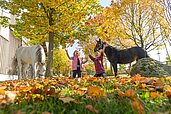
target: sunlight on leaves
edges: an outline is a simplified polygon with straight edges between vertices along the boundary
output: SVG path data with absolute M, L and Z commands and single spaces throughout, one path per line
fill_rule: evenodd
M 104 96 L 106 96 L 106 93 L 100 88 L 96 86 L 89 86 L 88 89 L 88 95 L 90 95 L 92 97 L 98 98 Z

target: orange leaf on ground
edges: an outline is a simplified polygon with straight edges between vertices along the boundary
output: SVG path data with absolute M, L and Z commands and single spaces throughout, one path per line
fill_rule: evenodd
M 135 98 L 136 96 L 136 92 L 134 90 L 130 89 L 129 89 L 125 91 L 125 96 L 132 98 Z
M 88 80 L 90 81 L 97 82 L 99 80 L 95 77 L 90 77 Z
M 88 79 L 89 77 L 86 73 L 83 77 L 83 79 Z
M 121 89 L 116 89 L 117 93 L 118 91 L 119 96 L 125 96 L 125 93 L 120 90 Z
M 160 95 L 159 94 L 155 92 L 151 92 L 150 95 L 151 98 L 154 99 L 160 97 Z
M 131 103 L 132 107 L 135 111 L 137 111 L 138 114 L 145 114 L 144 108 L 141 104 L 141 103 L 135 100 L 136 101 L 134 101 Z
M 171 91 L 166 91 L 166 95 L 168 98 L 171 103 Z
M 89 86 L 88 89 L 88 95 L 91 95 L 89 96 L 93 97 L 100 98 L 98 97 L 106 96 L 106 93 L 100 88 L 96 86 Z

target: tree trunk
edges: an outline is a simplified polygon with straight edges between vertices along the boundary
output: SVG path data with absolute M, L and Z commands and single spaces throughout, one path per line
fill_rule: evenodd
M 53 51 L 54 37 L 54 32 L 53 31 L 49 31 L 49 39 L 48 54 L 48 59 L 46 69 L 45 77 L 52 77 L 53 73 L 52 67 L 53 63 Z M 49 26 L 52 26 L 53 24 L 53 17 L 52 19 L 54 9 L 52 8 L 50 8 L 50 10 L 48 14 L 47 15 L 47 16 L 49 20 Z
M 53 57 L 53 48 L 54 36 L 54 32 L 49 32 L 49 40 L 48 53 L 48 59 L 46 69 L 45 77 L 51 77 L 53 72 L 52 71 Z

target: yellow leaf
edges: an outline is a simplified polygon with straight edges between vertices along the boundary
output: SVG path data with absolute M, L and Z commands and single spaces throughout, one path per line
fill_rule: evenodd
M 141 89 L 145 89 L 146 88 L 146 84 L 141 84 Z
M 169 85 L 165 85 L 164 88 L 166 91 L 171 91 L 171 86 Z
M 1 89 L 0 90 L 0 94 L 5 95 L 5 90 Z
M 87 91 L 87 88 L 86 87 L 82 87 L 80 88 L 79 89 L 79 90 L 86 91 Z
M 140 83 L 140 81 L 136 81 L 135 83 L 137 83 L 133 86 L 137 87 Z

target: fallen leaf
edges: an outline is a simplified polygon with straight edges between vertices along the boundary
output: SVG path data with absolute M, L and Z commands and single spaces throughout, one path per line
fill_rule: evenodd
M 99 113 L 99 111 L 95 109 L 92 105 L 87 105 L 86 108 L 87 109 L 92 112 L 93 112 L 97 114 Z
M 0 90 L 4 90 L 8 87 L 5 86 L 0 86 Z
M 134 100 L 131 104 L 134 110 L 138 112 L 138 114 L 145 114 L 144 108 L 141 104 L 141 103 L 135 100 L 135 102 Z
M 125 91 L 125 96 L 132 98 L 135 98 L 136 96 L 136 92 L 134 90 L 130 89 L 129 89 Z
M 155 92 L 151 92 L 150 95 L 151 98 L 154 99 L 160 97 L 160 95 L 159 94 Z
M 7 101 L 10 102 L 14 102 L 17 95 L 18 91 L 5 91 L 5 93 L 7 96 Z
M 75 100 L 76 99 L 74 99 L 70 97 L 60 97 L 59 99 L 63 101 L 65 103 L 69 103 Z
M 5 95 L 5 90 L 4 89 L 0 89 L 0 94 Z
M 98 98 L 104 96 L 106 96 L 106 94 L 100 87 L 94 86 L 89 86 L 88 89 L 88 95 L 92 96 L 90 97 L 94 97 Z

